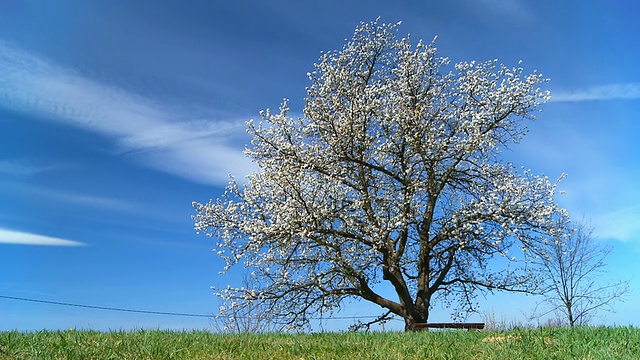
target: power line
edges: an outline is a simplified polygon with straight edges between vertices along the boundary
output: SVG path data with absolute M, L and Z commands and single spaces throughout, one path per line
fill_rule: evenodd
M 5 299 L 30 302 L 54 305 L 83 308 L 101 310 L 136 313 L 158 315 L 178 316 L 187 317 L 203 317 L 210 318 L 216 316 L 214 315 L 196 314 L 171 312 L 131 309 L 111 307 L 60 302 L 37 299 L 19 297 L 0 295 L 0 297 Z M 341 320 L 364 319 L 372 319 L 379 318 L 379 316 L 371 315 L 365 316 L 342 316 L 320 317 L 310 317 L 307 319 L 318 320 Z
M 64 306 L 84 308 L 113 311 L 125 312 L 138 313 L 160 315 L 178 316 L 189 317 L 205 317 L 209 318 L 213 315 L 196 314 L 182 313 L 171 312 L 153 311 L 145 310 L 129 309 L 110 307 L 90 305 L 78 304 L 62 302 L 51 301 L 43 300 L 8 296 L 0 295 L 0 298 L 23 301 L 48 304 Z

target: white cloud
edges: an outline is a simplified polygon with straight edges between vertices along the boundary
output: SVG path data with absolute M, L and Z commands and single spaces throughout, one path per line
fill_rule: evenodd
M 640 234 L 640 204 L 626 208 L 614 211 L 597 216 L 594 220 L 598 225 L 595 232 L 599 237 L 607 239 L 614 239 L 624 241 L 638 241 Z
M 0 106 L 39 117 L 44 120 L 55 121 L 81 128 L 116 140 L 121 152 L 134 154 L 146 165 L 196 182 L 210 184 L 227 184 L 229 172 L 241 176 L 252 172 L 255 166 L 243 156 L 243 145 L 237 141 L 244 135 L 244 123 L 235 121 L 203 121 L 199 115 L 178 106 L 169 106 L 110 85 L 89 79 L 69 69 L 65 68 L 46 59 L 11 46 L 0 40 L 0 68 L 2 72 L 0 79 Z
M 614 240 L 625 242 L 635 242 L 640 240 L 640 207 L 638 203 L 640 199 L 640 192 L 635 188 L 640 174 L 625 173 L 625 170 L 603 164 L 596 160 L 591 167 L 583 166 L 590 169 L 581 171 L 577 169 L 568 172 L 575 174 L 566 178 L 566 184 L 560 185 L 567 190 L 567 194 L 558 198 L 562 205 L 568 209 L 574 219 L 579 219 L 584 216 L 594 227 L 594 234 L 601 239 Z
M 41 189 L 37 192 L 53 200 L 69 203 L 86 206 L 116 210 L 127 210 L 131 209 L 132 205 L 120 200 L 97 196 L 91 195 L 79 194 L 45 189 Z
M 569 175 L 560 183 L 559 189 L 567 192 L 557 197 L 559 204 L 568 210 L 574 220 L 583 217 L 594 225 L 594 234 L 601 239 L 634 242 L 640 241 L 640 189 L 637 185 L 640 181 L 640 170 L 630 165 L 634 159 L 629 153 L 627 143 L 635 140 L 616 134 L 629 133 L 633 119 L 622 119 L 617 122 L 602 123 L 599 117 L 589 118 L 574 115 L 571 110 L 568 116 L 563 115 L 556 118 L 548 118 L 532 126 L 530 133 L 509 154 L 512 160 L 533 168 L 535 172 L 547 174 L 552 180 L 564 172 Z
M 135 204 L 117 199 L 106 197 L 65 191 L 41 187 L 19 182 L 0 182 L 0 193 L 12 193 L 19 192 L 25 194 L 32 199 L 38 199 L 42 198 L 59 203 L 73 204 L 83 206 L 113 210 L 124 211 L 134 211 L 136 207 Z
M 0 174 L 5 174 L 15 176 L 27 176 L 34 175 L 41 172 L 49 170 L 55 167 L 50 165 L 45 165 L 32 161 L 25 159 L 6 159 L 4 160 L 0 160 Z
M 0 228 L 0 244 L 34 245 L 35 246 L 84 246 L 87 244 L 71 240 L 47 236 L 24 232 L 9 230 Z
M 528 23 L 533 21 L 534 17 L 532 12 L 523 1 L 519 0 L 476 0 L 476 3 L 486 10 L 490 11 L 495 15 L 505 18 L 515 22 L 524 22 Z
M 640 99 L 640 83 L 629 83 L 625 84 L 613 84 L 590 87 L 590 88 L 568 91 L 558 91 L 552 92 L 551 102 L 570 102 L 593 101 L 611 100 L 620 99 Z

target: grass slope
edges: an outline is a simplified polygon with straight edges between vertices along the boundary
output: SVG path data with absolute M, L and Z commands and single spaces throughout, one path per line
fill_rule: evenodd
M 455 331 L 447 332 L 399 333 L 329 333 L 307 334 L 215 334 L 204 332 L 176 332 L 154 331 L 116 332 L 75 331 L 7 332 L 0 333 L 0 359 L 271 359 L 474 359 L 640 359 L 640 329 L 627 327 L 611 328 L 593 328 L 516 330 L 505 332 L 480 331 L 476 332 Z

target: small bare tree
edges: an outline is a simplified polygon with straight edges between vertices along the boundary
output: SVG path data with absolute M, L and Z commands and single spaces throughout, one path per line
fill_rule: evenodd
M 593 229 L 588 223 L 581 221 L 573 227 L 571 222 L 563 226 L 567 229 L 563 237 L 557 238 L 545 249 L 539 253 L 543 282 L 542 292 L 546 298 L 538 305 L 545 309 L 541 312 L 535 311 L 533 316 L 542 316 L 555 313 L 559 319 L 572 327 L 588 324 L 599 310 L 614 311 L 613 304 L 621 299 L 628 291 L 628 281 L 603 282 L 599 281 L 605 273 L 605 259 L 611 251 L 612 247 L 600 243 L 593 237 Z

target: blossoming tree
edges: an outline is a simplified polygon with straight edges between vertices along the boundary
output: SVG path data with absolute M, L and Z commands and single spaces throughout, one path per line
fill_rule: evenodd
M 493 61 L 450 64 L 447 58 L 439 57 L 433 42 L 412 44 L 409 37 L 397 39 L 397 25 L 375 22 L 361 24 L 341 51 L 324 53 L 309 76 L 311 81 L 302 118 L 291 118 L 286 99 L 277 113 L 265 110 L 260 123 L 248 122 L 248 131 L 254 139 L 245 154 L 261 169 L 248 177 L 245 185 L 232 181 L 222 198 L 205 204 L 195 203 L 195 229 L 218 239 L 219 254 L 227 261 L 226 270 L 237 263 L 247 267 L 262 286 L 252 289 L 230 287 L 216 291 L 228 302 L 226 309 L 248 306 L 253 300 L 268 304 L 271 314 L 293 326 L 307 326 L 310 317 L 340 308 L 349 297 L 365 300 L 383 307 L 379 322 L 395 315 L 404 319 L 406 330 L 413 330 L 415 322 L 427 322 L 430 310 L 437 300 L 455 304 L 454 314 L 462 314 L 474 309 L 474 295 L 485 290 L 532 291 L 531 273 L 526 270 L 527 261 L 513 261 L 526 259 L 527 251 L 508 251 L 532 247 L 552 235 L 554 222 L 565 213 L 553 202 L 556 183 L 500 161 L 500 149 L 518 141 L 527 130 L 522 121 L 533 118 L 537 108 L 549 95 L 538 87 L 547 80 L 537 73 L 525 74 L 522 68 L 510 68 Z

